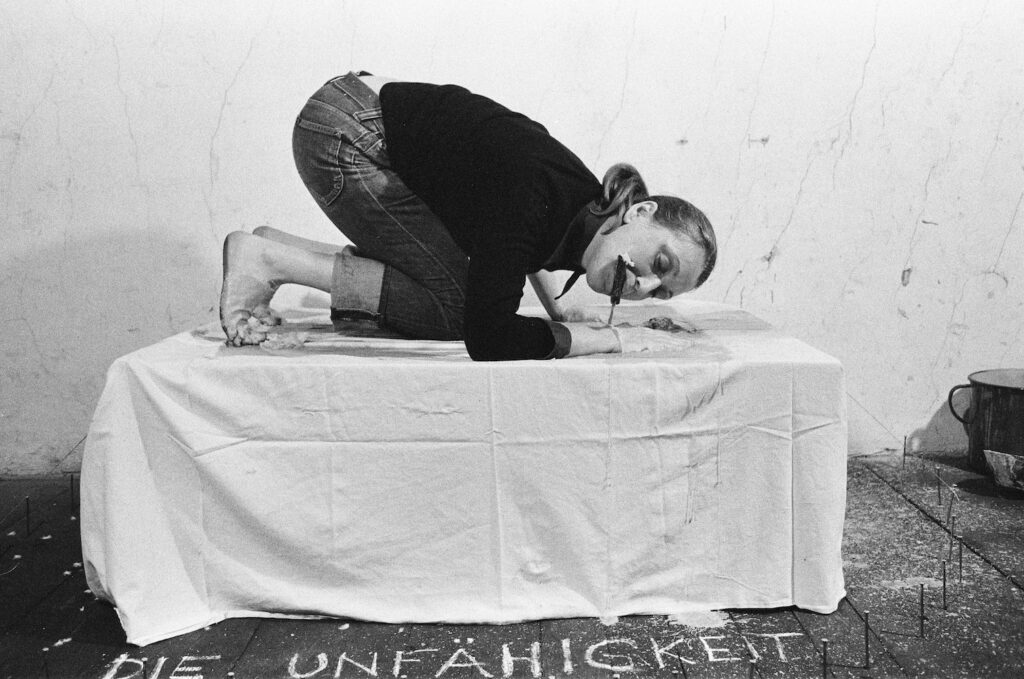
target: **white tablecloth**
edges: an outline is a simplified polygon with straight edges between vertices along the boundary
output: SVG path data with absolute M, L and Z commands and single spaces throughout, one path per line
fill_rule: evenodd
M 732 307 L 681 300 L 670 305 L 619 307 L 615 322 L 637 323 L 655 314 L 689 318 L 701 332 L 677 334 L 678 352 L 597 356 L 551 361 L 475 363 L 460 344 L 340 335 L 320 326 L 299 349 L 227 348 L 217 326 L 180 334 L 114 361 L 89 432 L 82 472 L 82 540 L 88 581 L 94 592 L 114 603 L 131 643 L 146 644 L 235 616 L 327 615 L 390 622 L 510 622 L 537 618 L 677 613 L 698 609 L 795 606 L 830 613 L 844 595 L 840 548 L 845 507 L 846 423 L 843 370 L 838 361 Z

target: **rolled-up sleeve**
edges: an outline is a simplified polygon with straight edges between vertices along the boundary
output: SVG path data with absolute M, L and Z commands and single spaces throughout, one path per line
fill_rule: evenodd
M 555 359 L 567 357 L 571 348 L 571 334 L 568 328 L 564 325 L 558 322 L 552 321 L 546 321 L 552 333 L 554 342 L 554 346 L 551 352 L 543 358 L 550 359 Z

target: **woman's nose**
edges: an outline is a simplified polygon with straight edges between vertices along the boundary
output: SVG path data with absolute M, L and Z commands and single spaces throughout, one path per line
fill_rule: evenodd
M 637 277 L 635 281 L 634 291 L 639 297 L 644 298 L 648 296 L 654 291 L 660 287 L 661 281 L 659 277 L 652 274 Z

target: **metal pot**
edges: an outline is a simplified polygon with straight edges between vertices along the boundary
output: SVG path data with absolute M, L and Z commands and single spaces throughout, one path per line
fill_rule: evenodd
M 1024 458 L 1024 369 L 997 369 L 975 372 L 968 376 L 969 384 L 958 385 L 951 389 L 947 401 L 952 414 L 963 424 L 969 440 L 968 454 L 971 467 L 982 473 L 987 472 L 985 453 L 987 449 Z M 971 398 L 969 407 L 963 416 L 957 413 L 952 401 L 954 393 L 965 388 L 971 389 Z

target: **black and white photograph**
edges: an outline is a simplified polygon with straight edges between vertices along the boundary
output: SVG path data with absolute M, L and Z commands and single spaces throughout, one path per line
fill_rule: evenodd
M 0 679 L 582 679 L 1024 677 L 1024 4 L 1010 1 L 612 0 L 308 0 L 11 0 L 0 11 Z

